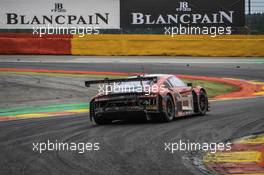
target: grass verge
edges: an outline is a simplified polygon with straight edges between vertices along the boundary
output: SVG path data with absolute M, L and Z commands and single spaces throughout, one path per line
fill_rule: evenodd
M 193 83 L 194 86 L 200 86 L 206 89 L 209 98 L 211 98 L 216 97 L 216 96 L 233 92 L 239 90 L 239 87 L 228 84 L 215 82 L 203 80 L 196 80 L 186 79 L 182 79 L 185 83 L 190 82 L 188 83 Z

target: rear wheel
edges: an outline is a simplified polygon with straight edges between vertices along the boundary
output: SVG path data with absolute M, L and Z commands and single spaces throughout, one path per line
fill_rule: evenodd
M 104 125 L 109 124 L 113 121 L 112 120 L 106 119 L 105 118 L 101 116 L 102 117 L 94 117 L 94 122 L 99 125 Z
M 203 91 L 201 91 L 199 97 L 199 105 L 198 103 L 199 111 L 199 115 L 206 115 L 206 114 L 208 107 L 208 99 L 207 94 Z
M 172 121 L 174 119 L 175 115 L 175 107 L 173 102 L 173 98 L 172 100 L 171 96 L 167 96 L 166 101 L 166 107 L 162 117 L 163 121 L 168 122 Z

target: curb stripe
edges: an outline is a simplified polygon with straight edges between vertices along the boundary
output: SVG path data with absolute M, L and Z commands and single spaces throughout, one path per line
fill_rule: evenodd
M 246 138 L 242 140 L 233 141 L 235 142 L 233 143 L 246 144 L 264 144 L 264 135 L 259 135 L 261 136 L 258 136 Z
M 234 174 L 248 174 L 250 175 L 255 174 L 259 174 L 263 175 L 264 171 L 264 168 L 260 167 L 255 163 L 223 163 L 221 164 L 211 163 L 206 165 L 207 167 L 208 168 L 213 169 L 214 174 L 227 174 L 225 175 Z
M 55 117 L 62 116 L 72 115 L 76 114 L 85 113 L 89 112 L 89 109 L 83 109 L 79 110 L 71 110 L 65 111 L 53 112 L 37 113 L 27 114 L 11 116 L 0 116 L 0 121 L 4 121 L 13 120 L 22 119 L 35 118 L 52 117 L 57 116 Z
M 241 152 L 218 152 L 214 154 L 206 154 L 205 158 L 204 156 L 204 161 L 205 163 L 209 162 L 222 163 L 228 163 L 226 162 L 234 163 L 251 162 L 257 162 L 257 163 L 262 161 L 262 154 L 261 152 L 253 151 L 245 151 Z
M 231 145 L 231 151 L 227 152 L 222 152 L 220 151 L 215 154 L 208 153 L 203 156 L 203 161 L 208 169 L 215 174 L 220 174 L 231 175 L 229 174 L 244 175 L 246 174 L 251 175 L 257 175 L 259 174 L 264 175 L 264 141 L 263 143 L 264 134 L 261 134 L 247 137 L 240 139 L 234 140 L 233 145 Z

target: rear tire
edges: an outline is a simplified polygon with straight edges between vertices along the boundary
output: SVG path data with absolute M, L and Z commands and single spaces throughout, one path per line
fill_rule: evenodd
M 199 115 L 203 116 L 207 114 L 206 113 L 208 109 L 208 98 L 206 92 L 202 91 L 201 90 L 199 97 L 199 102 L 198 106 L 199 110 Z
M 173 100 L 171 97 L 171 96 L 168 95 L 166 98 L 166 108 L 162 116 L 162 120 L 166 122 L 169 122 L 173 120 L 175 116 L 175 108 Z

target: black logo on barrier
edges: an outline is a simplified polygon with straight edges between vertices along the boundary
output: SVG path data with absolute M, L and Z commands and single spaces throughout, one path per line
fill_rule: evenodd
M 188 7 L 188 2 L 179 2 L 179 8 L 176 8 L 176 11 L 189 11 L 187 12 L 191 11 L 191 8 Z
M 54 9 L 51 10 L 51 12 L 66 12 L 66 9 L 63 8 L 63 4 L 61 3 L 55 3 L 55 5 Z

